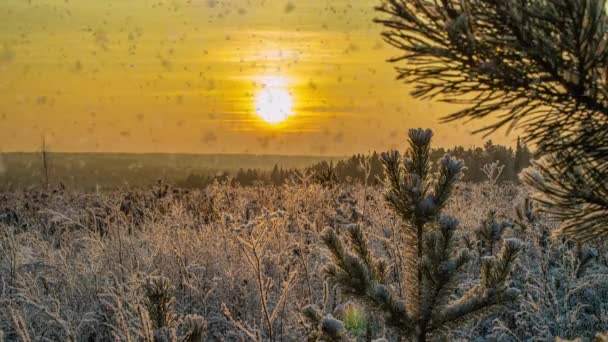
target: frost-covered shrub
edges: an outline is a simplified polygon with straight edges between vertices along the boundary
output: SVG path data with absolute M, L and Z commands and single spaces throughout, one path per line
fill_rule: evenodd
M 598 333 L 608 330 L 608 266 L 599 261 L 598 249 L 591 246 L 584 246 L 564 240 L 549 239 L 546 232 L 550 230 L 535 210 L 527 205 L 529 209 L 527 215 L 522 215 L 523 209 L 518 209 L 519 223 L 528 227 L 523 235 L 527 247 L 520 257 L 523 271 L 513 278 L 518 283 L 522 291 L 522 300 L 511 306 L 497 321 L 488 338 L 499 340 L 510 340 L 514 337 L 521 339 L 544 340 L 552 340 L 557 337 L 569 339 L 581 337 L 588 341 Z

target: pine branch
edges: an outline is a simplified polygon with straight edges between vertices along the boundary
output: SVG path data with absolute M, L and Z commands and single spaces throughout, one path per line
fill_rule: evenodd
M 309 341 L 318 341 L 322 340 L 330 342 L 345 342 L 351 340 L 345 327 L 344 323 L 334 318 L 330 315 L 325 315 L 313 305 L 307 305 L 302 311 L 304 315 L 314 326 L 314 330 L 309 335 Z
M 561 221 L 559 228 L 552 233 L 556 236 L 562 236 L 582 243 L 608 235 L 608 184 L 606 180 L 606 171 L 602 171 L 600 165 L 578 166 L 558 166 L 562 163 L 554 161 L 560 156 L 555 156 L 551 158 L 546 158 L 536 163 L 534 169 L 527 169 L 522 177 L 525 182 L 541 192 L 532 197 L 541 204 L 540 210 Z
M 387 287 L 379 283 L 372 278 L 371 273 L 366 264 L 362 259 L 354 255 L 345 252 L 342 242 L 336 235 L 334 230 L 330 228 L 326 228 L 323 233 L 323 239 L 324 243 L 332 255 L 332 263 L 325 266 L 325 272 L 330 279 L 335 283 L 339 285 L 348 293 L 355 295 L 359 298 L 364 300 L 371 308 L 384 312 L 387 317 L 387 322 L 401 331 L 410 333 L 413 329 L 413 323 L 406 313 L 405 306 L 405 301 L 396 298 Z
M 475 230 L 475 235 L 477 239 L 478 248 L 480 257 L 486 256 L 494 254 L 494 246 L 501 241 L 505 229 L 514 226 L 509 222 L 504 221 L 500 222 L 496 221 L 496 214 L 494 211 L 490 211 L 487 216 L 482 222 L 480 227 Z
M 404 167 L 407 172 L 411 174 L 415 174 L 420 178 L 423 183 L 426 181 L 430 166 L 430 150 L 431 146 L 430 144 L 434 133 L 429 129 L 424 130 L 422 129 L 409 129 L 409 139 L 410 151 L 407 158 L 404 159 Z
M 445 305 L 449 298 L 450 285 L 462 267 L 470 258 L 465 249 L 454 256 L 454 243 L 453 238 L 459 221 L 449 216 L 444 216 L 439 221 L 439 228 L 438 230 L 427 233 L 425 243 L 425 256 L 423 260 L 422 266 L 425 278 L 425 292 L 422 311 L 425 322 L 429 322 L 433 312 L 438 305 Z
M 462 177 L 464 170 L 466 169 L 463 161 L 452 157 L 446 154 L 440 163 L 440 169 L 438 179 L 435 185 L 434 196 L 438 210 L 441 210 L 446 204 L 451 195 L 455 185 Z
M 385 26 L 384 39 L 404 54 L 390 61 L 397 62 L 407 59 L 407 63 L 397 68 L 400 78 L 419 86 L 412 95 L 423 98 L 441 97 L 444 101 L 471 104 L 469 108 L 450 115 L 447 119 L 478 118 L 496 114 L 500 119 L 485 130 L 493 131 L 505 125 L 522 125 L 544 134 L 529 139 L 545 140 L 551 136 L 549 130 L 558 124 L 574 129 L 576 120 L 566 120 L 582 112 L 581 118 L 588 113 L 600 113 L 592 117 L 602 122 L 605 129 L 608 110 L 605 79 L 596 77 L 604 68 L 607 54 L 605 30 L 607 19 L 600 0 L 574 2 L 580 25 L 561 19 L 573 15 L 572 9 L 561 5 L 571 0 L 559 0 L 522 2 L 514 0 L 470 0 L 465 2 L 450 0 L 440 2 L 387 0 L 377 10 L 385 16 L 375 21 Z M 556 135 L 544 148 L 555 152 L 560 143 Z M 477 93 L 465 98 L 461 95 Z
M 360 225 L 358 224 L 352 224 L 347 227 L 352 245 L 355 253 L 365 264 L 365 266 L 369 269 L 371 277 L 373 280 L 379 283 L 383 283 L 384 281 L 386 269 L 386 263 L 381 259 L 374 259 L 368 246 L 366 238 Z
M 432 321 L 432 329 L 438 329 L 450 325 L 455 324 L 455 322 L 460 321 L 484 314 L 485 310 L 489 309 L 493 306 L 511 302 L 519 296 L 519 290 L 508 286 L 510 274 L 515 264 L 515 261 L 522 247 L 521 241 L 514 239 L 506 240 L 498 257 L 486 257 L 482 260 L 481 277 L 480 284 L 467 292 L 458 300 L 438 310 L 435 314 Z

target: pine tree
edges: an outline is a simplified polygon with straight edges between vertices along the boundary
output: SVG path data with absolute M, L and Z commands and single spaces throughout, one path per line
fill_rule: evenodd
M 520 291 L 509 286 L 509 278 L 521 245 L 519 241 L 514 239 L 503 241 L 500 254 L 482 257 L 480 282 L 458 299 L 454 300 L 454 289 L 458 284 L 459 275 L 470 257 L 470 251 L 460 247 L 456 237 L 456 230 L 459 223 L 456 218 L 442 214 L 442 210 L 446 205 L 464 169 L 464 162 L 447 155 L 440 161 L 439 170 L 434 178 L 431 174 L 430 149 L 432 134 L 430 130 L 414 129 L 409 132 L 409 151 L 403 159 L 397 151 L 382 154 L 387 180 L 386 201 L 402 222 L 400 231 L 405 241 L 405 264 L 402 271 L 406 280 L 403 284 L 389 284 L 387 275 L 388 267 L 385 259 L 374 257 L 362 227 L 354 224 L 347 227 L 351 248 L 345 244 L 334 229 L 326 228 L 322 235 L 323 242 L 331 254 L 331 262 L 324 268 L 328 278 L 346 293 L 367 304 L 370 309 L 382 311 L 386 316 L 386 322 L 403 336 L 415 341 L 424 341 L 428 338 L 442 333 L 445 329 L 483 314 L 488 310 L 515 299 Z M 395 286 L 401 287 L 404 297 L 400 297 L 391 289 Z M 339 336 L 334 336 L 333 340 L 344 340 L 344 331 L 338 328 Z M 331 330 L 326 328 L 323 332 L 325 337 Z M 323 320 L 315 314 L 319 323 Z
M 523 150 L 521 142 L 521 139 L 518 135 L 517 140 L 515 153 L 514 162 L 514 170 L 515 174 L 518 174 L 523 168 L 522 164 Z
M 530 162 L 533 156 L 531 152 L 525 143 L 521 141 L 521 139 L 518 135 L 514 159 L 514 163 L 513 167 L 515 176 L 517 175 L 524 169 L 530 165 Z
M 283 170 L 279 168 L 277 164 L 275 164 L 272 171 L 270 176 L 271 184 L 275 185 L 279 185 L 283 183 Z
M 323 186 L 331 188 L 338 181 L 337 178 L 336 168 L 331 160 L 330 163 L 322 162 L 319 167 L 315 172 L 314 177 L 317 182 Z
M 399 79 L 414 85 L 413 96 L 425 99 L 435 98 L 467 106 L 446 117 L 445 121 L 497 117 L 496 121 L 479 131 L 490 133 L 504 127 L 510 130 L 515 127 L 523 128 L 526 133 L 523 140 L 535 143 L 540 154 L 547 156 L 538 166 L 540 177 L 523 178 L 543 194 L 536 197 L 551 217 L 565 220 L 557 233 L 580 242 L 608 235 L 608 113 L 608 20 L 606 0 L 384 0 L 377 9 L 384 16 L 377 21 L 387 29 L 383 34 L 386 41 L 404 54 L 390 60 L 398 64 Z

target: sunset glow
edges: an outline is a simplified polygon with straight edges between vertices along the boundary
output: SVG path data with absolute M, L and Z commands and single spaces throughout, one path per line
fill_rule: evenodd
M 402 146 L 408 127 L 440 127 L 439 118 L 455 109 L 452 105 L 412 99 L 408 94 L 410 87 L 395 80 L 394 67 L 384 61 L 398 53 L 382 41 L 380 26 L 373 24 L 375 0 L 348 1 L 218 0 L 201 1 L 179 0 L 152 2 L 141 0 L 72 1 L 58 0 L 4 0 L 0 8 L 0 151 L 38 151 L 44 136 L 50 151 L 99 152 L 227 153 L 343 155 L 371 150 L 385 150 Z M 436 142 L 442 146 L 482 144 L 484 138 L 467 134 L 484 123 L 465 125 L 450 124 L 437 131 Z M 496 142 L 508 142 L 504 136 L 491 137 Z

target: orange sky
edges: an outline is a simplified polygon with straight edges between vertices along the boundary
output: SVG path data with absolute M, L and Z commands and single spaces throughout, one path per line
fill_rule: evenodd
M 50 150 L 58 151 L 234 153 L 305 154 L 339 155 L 401 147 L 408 128 L 422 126 L 436 129 L 436 143 L 444 146 L 482 144 L 482 137 L 469 135 L 479 124 L 439 124 L 437 119 L 455 109 L 445 105 L 413 100 L 408 94 L 408 86 L 395 81 L 395 72 L 384 60 L 399 53 L 381 41 L 373 7 L 380 0 L 309 0 L 305 1 L 263 0 L 1 0 L 0 10 L 0 151 L 31 151 L 39 149 L 44 135 Z M 293 116 L 278 126 L 267 125 L 256 115 L 255 100 L 268 79 L 280 79 L 293 99 Z M 515 138 L 498 134 L 492 137 L 495 142 L 511 144 Z

